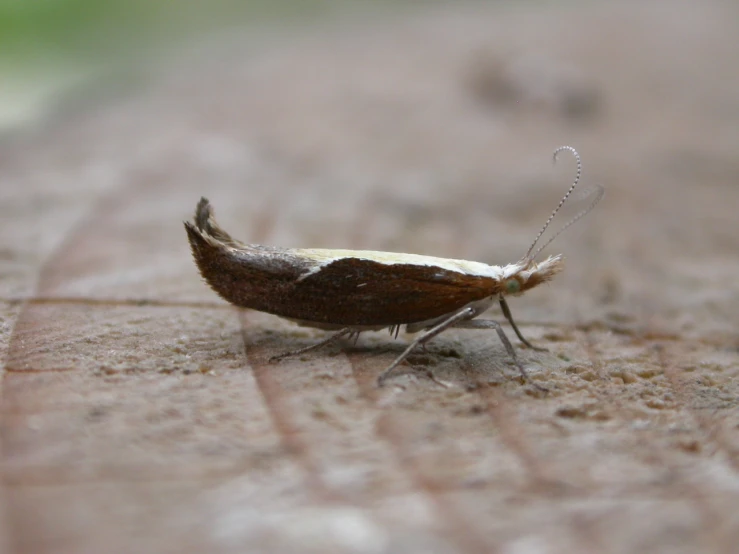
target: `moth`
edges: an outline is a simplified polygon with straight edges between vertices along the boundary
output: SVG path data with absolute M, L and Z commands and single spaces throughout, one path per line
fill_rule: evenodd
M 375 251 L 287 248 L 242 243 L 234 239 L 217 224 L 209 200 L 202 198 L 197 205 L 194 221 L 184 223 L 194 259 L 203 278 L 218 295 L 237 306 L 277 315 L 302 325 L 336 332 L 318 343 L 273 357 L 272 361 L 313 350 L 343 337 L 356 337 L 363 331 L 387 329 L 396 337 L 402 325 L 408 333 L 422 333 L 378 376 L 377 385 L 381 386 L 401 362 L 414 350 L 449 328 L 490 329 L 495 331 L 525 381 L 528 375 L 500 324 L 492 319 L 475 319 L 498 301 L 504 316 L 521 342 L 529 348 L 540 350 L 525 339 L 513 319 L 506 298 L 519 295 L 551 279 L 563 269 L 563 257 L 557 254 L 536 262 L 537 255 L 567 228 L 592 210 L 605 193 L 597 186 L 594 200 L 578 213 L 544 244 L 535 250 L 537 244 L 580 180 L 583 167 L 578 153 L 572 146 L 561 146 L 554 151 L 553 162 L 562 151 L 569 151 L 578 163 L 574 181 L 549 217 L 524 256 L 517 262 L 502 266 L 470 261 L 401 253 Z

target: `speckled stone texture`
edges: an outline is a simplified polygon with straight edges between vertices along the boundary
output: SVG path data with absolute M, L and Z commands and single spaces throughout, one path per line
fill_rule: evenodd
M 0 343 L 3 365 L 0 412 L 2 553 L 195 552 L 476 552 L 537 553 L 734 552 L 739 540 L 739 218 L 739 41 L 739 9 L 731 2 L 652 1 L 636 3 L 567 3 L 554 8 L 489 4 L 441 6 L 331 23 L 201 48 L 162 65 L 139 90 L 59 114 L 0 143 Z M 391 250 L 500 263 L 518 260 L 568 185 L 575 165 L 564 156 L 553 169 L 550 154 L 561 143 L 576 146 L 584 158 L 584 183 L 601 183 L 608 191 L 600 207 L 547 249 L 567 256 L 565 271 L 553 281 L 510 303 L 525 336 L 549 352 L 518 351 L 529 373 L 548 393 L 521 384 L 494 333 L 458 330 L 444 334 L 409 360 L 432 371 L 437 383 L 409 369 L 378 391 L 373 380 L 411 339 L 375 333 L 301 357 L 267 365 L 269 355 L 311 344 L 325 335 L 262 314 L 236 311 L 218 299 L 198 277 L 182 226 L 203 194 L 215 204 L 222 226 L 244 240 L 286 246 Z

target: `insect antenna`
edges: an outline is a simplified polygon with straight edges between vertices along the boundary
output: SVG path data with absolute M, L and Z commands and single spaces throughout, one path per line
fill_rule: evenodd
M 536 245 L 551 223 L 556 215 L 567 201 L 578 184 L 580 180 L 582 172 L 582 165 L 581 158 L 576 149 L 570 146 L 561 146 L 554 151 L 553 156 L 553 163 L 556 163 L 559 153 L 566 150 L 572 153 L 575 158 L 577 166 L 575 177 L 572 184 L 553 211 L 536 237 L 524 257 L 525 260 L 532 260 L 545 248 L 550 244 L 564 231 L 592 210 L 606 193 L 600 185 L 595 186 L 593 192 L 596 196 L 591 203 L 573 217 L 564 225 L 548 240 L 541 246 L 534 251 Z

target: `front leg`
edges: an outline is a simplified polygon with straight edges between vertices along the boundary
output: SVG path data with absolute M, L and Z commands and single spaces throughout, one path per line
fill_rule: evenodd
M 506 301 L 503 297 L 500 297 L 499 300 L 502 312 L 512 327 L 515 333 L 521 342 L 526 346 L 536 351 L 549 351 L 545 348 L 541 347 L 537 347 L 533 345 L 526 339 L 525 339 L 514 321 L 510 310 L 508 305 Z

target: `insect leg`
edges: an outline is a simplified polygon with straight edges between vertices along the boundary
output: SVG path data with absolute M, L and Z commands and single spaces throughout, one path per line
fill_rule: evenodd
M 474 316 L 475 312 L 472 308 L 465 308 L 465 309 L 453 315 L 425 332 L 411 343 L 401 355 L 397 357 L 393 363 L 384 370 L 379 376 L 377 380 L 377 387 L 382 386 L 392 371 L 418 346 L 424 344 L 445 330 L 456 325 L 464 320 Z
M 541 347 L 537 347 L 531 344 L 528 340 L 524 338 L 512 317 L 512 315 L 508 305 L 505 299 L 501 297 L 499 300 L 500 304 L 503 314 L 508 321 L 511 325 L 515 333 L 521 342 L 527 347 L 537 351 L 549 351 L 545 348 Z
M 517 367 L 524 381 L 528 380 L 528 374 L 519 360 L 516 354 L 513 346 L 508 338 L 505 334 L 501 326 L 498 322 L 491 320 L 471 320 L 467 321 L 461 321 L 453 326 L 456 328 L 475 329 L 494 329 L 498 335 L 507 352 Z
M 350 335 L 354 333 L 351 328 L 344 328 L 325 339 L 319 342 L 306 347 L 273 356 L 269 359 L 269 362 L 275 362 L 288 357 L 305 353 L 321 347 L 331 343 L 346 335 Z

